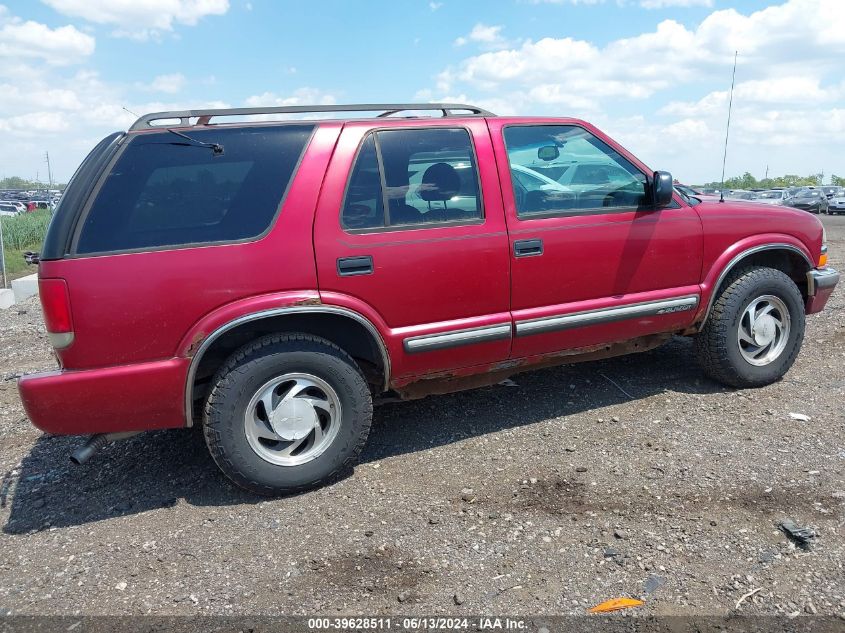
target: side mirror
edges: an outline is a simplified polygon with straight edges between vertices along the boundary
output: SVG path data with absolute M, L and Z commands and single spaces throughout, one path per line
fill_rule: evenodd
M 537 151 L 537 155 L 539 159 L 546 162 L 551 161 L 556 159 L 560 156 L 560 152 L 557 146 L 553 145 L 549 146 L 543 146 L 539 147 Z
M 669 172 L 661 171 L 657 171 L 653 173 L 652 186 L 652 200 L 655 208 L 662 208 L 667 206 L 672 202 L 673 196 L 673 180 L 672 176 Z

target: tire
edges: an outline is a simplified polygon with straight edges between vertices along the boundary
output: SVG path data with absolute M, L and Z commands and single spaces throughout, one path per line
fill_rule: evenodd
M 782 378 L 794 363 L 803 341 L 805 326 L 805 314 L 802 296 L 796 284 L 783 272 L 771 268 L 751 267 L 732 274 L 725 283 L 712 308 L 704 328 L 694 339 L 694 347 L 700 366 L 709 377 L 728 386 L 744 388 L 768 385 Z M 772 298 L 755 304 L 754 313 L 763 314 L 767 306 L 773 306 L 770 314 L 789 325 L 786 335 L 770 321 L 759 320 L 759 339 L 740 341 L 741 330 L 747 334 L 750 317 L 744 313 L 753 303 L 766 297 Z M 758 347 L 753 342 L 764 343 L 772 331 L 781 333 L 780 338 L 775 334 L 769 347 L 759 346 L 762 352 L 754 352 Z M 780 312 L 787 312 L 788 319 L 783 318 Z M 759 353 L 759 358 L 752 358 L 755 353 Z
M 366 441 L 372 420 L 372 401 L 368 386 L 357 364 L 347 353 L 325 339 L 304 333 L 268 335 L 249 343 L 231 355 L 214 376 L 204 415 L 204 436 L 213 459 L 226 476 L 239 486 L 255 493 L 269 495 L 297 493 L 330 482 L 354 464 Z

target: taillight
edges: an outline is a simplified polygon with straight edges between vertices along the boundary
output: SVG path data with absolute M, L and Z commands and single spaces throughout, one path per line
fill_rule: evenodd
M 54 348 L 63 349 L 71 345 L 74 339 L 73 324 L 68 289 L 64 279 L 39 279 L 39 292 L 44 314 L 45 323 L 49 339 Z

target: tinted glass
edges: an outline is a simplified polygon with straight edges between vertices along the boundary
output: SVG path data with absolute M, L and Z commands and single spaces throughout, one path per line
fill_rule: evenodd
M 352 229 L 399 227 L 435 223 L 469 221 L 482 218 L 483 214 L 475 156 L 469 134 L 466 130 L 437 128 L 379 131 L 367 138 L 362 147 L 352 172 L 342 217 L 343 226 Z
M 505 127 L 504 134 L 510 165 L 518 216 L 591 213 L 623 208 L 636 208 L 646 203 L 646 177 L 624 157 L 602 141 L 583 129 L 575 126 L 538 125 Z
M 134 138 L 111 170 L 82 227 L 77 248 L 79 254 L 243 240 L 258 236 L 267 229 L 272 221 L 313 128 L 305 125 L 209 130 L 189 130 L 191 140 L 166 132 L 139 135 Z M 218 143 L 224 147 L 221 155 L 200 143 Z
M 362 145 L 351 175 L 346 195 L 342 216 L 342 223 L 345 228 L 352 229 L 364 229 L 378 227 L 383 227 L 385 222 L 381 178 L 374 137 L 371 133 L 366 139 Z
M 378 132 L 378 137 L 384 169 L 390 225 L 447 222 L 482 218 L 475 157 L 468 132 L 463 129 L 410 129 Z

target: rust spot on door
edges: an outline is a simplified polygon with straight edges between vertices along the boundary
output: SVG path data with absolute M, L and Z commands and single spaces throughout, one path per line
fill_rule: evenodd
M 207 336 L 201 331 L 195 334 L 190 345 L 187 350 L 186 357 L 190 358 L 194 356 L 203 342 Z
M 297 301 L 292 304 L 294 306 L 304 306 L 321 305 L 322 303 L 319 297 L 311 297 L 303 299 Z

